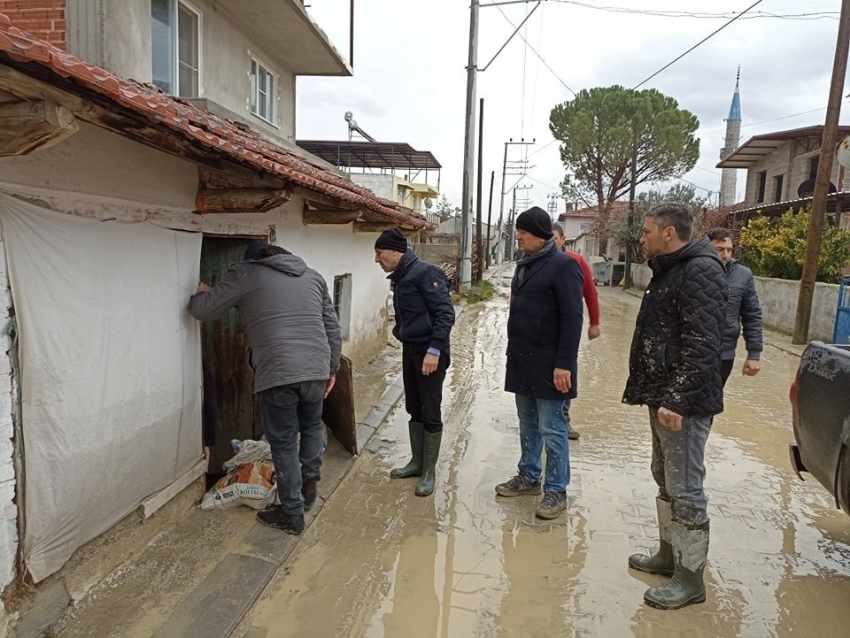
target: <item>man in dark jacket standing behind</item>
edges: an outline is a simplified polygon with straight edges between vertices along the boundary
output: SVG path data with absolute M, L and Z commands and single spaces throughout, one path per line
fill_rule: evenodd
M 708 231 L 706 235 L 716 250 L 726 272 L 728 283 L 728 300 L 724 330 L 721 358 L 721 373 L 724 386 L 733 369 L 738 340 L 743 328 L 743 332 L 747 353 L 742 369 L 743 376 L 755 376 L 761 369 L 760 357 L 763 347 L 762 312 L 755 286 L 752 272 L 732 257 L 733 245 L 733 236 L 731 231 L 725 228 L 715 228 Z
M 214 289 L 202 282 L 188 304 L 191 315 L 202 321 L 213 321 L 235 306 L 243 321 L 250 350 L 250 362 L 254 371 L 254 392 L 258 394 L 264 430 L 271 447 L 280 505 L 258 512 L 257 517 L 265 525 L 296 535 L 305 530 L 304 510 L 310 508 L 315 501 L 324 447 L 322 417 L 323 400 L 333 387 L 341 356 L 341 336 L 337 318 L 325 281 L 319 273 L 307 267 L 303 260 L 282 248 L 260 241 L 252 243 L 246 251 L 244 261 L 230 268 Z
M 411 448 L 411 459 L 405 466 L 391 470 L 391 478 L 420 477 L 415 489 L 416 496 L 428 496 L 433 492 L 435 481 L 435 470 L 441 444 L 443 425 L 441 417 L 442 387 L 450 362 L 449 339 L 455 316 L 446 278 L 441 269 L 418 258 L 408 247 L 407 240 L 397 227 L 383 232 L 375 242 L 375 260 L 388 275 L 393 293 L 395 320 L 393 334 L 402 344 L 402 369 L 406 409 L 410 416 L 409 433 Z
M 566 509 L 566 489 L 570 481 L 569 449 L 564 404 L 565 400 L 575 398 L 577 359 L 583 320 L 583 273 L 577 261 L 559 250 L 554 243 L 551 218 L 538 206 L 519 214 L 516 224 L 517 247 L 525 255 L 518 261 L 511 286 L 505 390 L 514 393 L 519 421 L 521 454 L 517 475 L 496 487 L 497 494 L 507 497 L 541 493 L 541 478 L 544 478 L 541 457 L 545 445 L 546 456 L 544 495 L 536 511 L 536 516 L 546 519 L 555 519 Z
M 727 294 L 726 276 L 716 252 L 707 237 L 691 242 L 693 220 L 689 208 L 683 204 L 667 203 L 655 206 L 646 214 L 641 241 L 653 275 L 642 300 L 631 345 L 629 372 L 623 403 L 648 406 L 652 436 L 652 472 L 659 489 L 657 503 L 660 549 L 654 556 L 632 555 L 628 562 L 633 569 L 673 577 L 662 585 L 645 591 L 645 603 L 660 609 L 674 609 L 705 601 L 704 571 L 709 546 L 709 522 L 703 482 L 705 448 L 713 416 L 723 411 L 723 393 L 720 369 L 720 358 Z

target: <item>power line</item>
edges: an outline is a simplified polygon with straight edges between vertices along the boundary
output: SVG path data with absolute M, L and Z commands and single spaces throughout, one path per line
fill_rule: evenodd
M 567 85 L 549 65 L 542 56 L 528 41 L 520 32 L 519 37 L 523 40 L 528 47 L 538 58 L 556 79 L 571 93 L 575 96 L 576 92 Z M 492 5 L 497 7 L 505 19 L 512 27 L 517 28 L 508 17 L 502 9 L 500 5 Z
M 794 114 L 784 116 L 761 121 L 743 125 L 741 128 L 749 127 L 771 122 L 783 120 L 817 112 L 826 110 L 827 107 L 821 107 L 819 108 L 810 110 Z M 698 135 L 707 135 L 726 131 L 725 128 L 723 129 L 719 129 L 703 132 L 698 131 Z
M 729 19 L 735 16 L 735 12 L 722 12 L 718 13 L 643 9 L 636 9 L 627 7 L 595 5 L 575 0 L 550 0 L 557 3 L 567 4 L 583 8 L 605 12 L 668 18 L 711 19 Z M 771 19 L 804 20 L 837 19 L 839 12 L 835 11 L 812 11 L 813 8 L 806 9 L 801 13 L 776 13 L 764 11 L 752 12 L 743 19 Z
M 740 13 L 693 46 L 670 62 L 654 73 L 635 86 L 634 89 L 637 89 L 650 80 L 658 75 L 691 52 L 718 33 L 730 25 L 753 8 L 762 2 L 764 0 L 758 0 Z

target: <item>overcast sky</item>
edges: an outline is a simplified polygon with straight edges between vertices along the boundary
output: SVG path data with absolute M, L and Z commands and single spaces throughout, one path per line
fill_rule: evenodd
M 461 205 L 466 74 L 469 28 L 469 3 L 465 0 L 355 0 L 354 77 L 298 79 L 297 136 L 302 139 L 347 139 L 344 111 L 352 111 L 358 124 L 379 142 L 407 142 L 417 149 L 431 151 L 442 164 L 441 190 L 453 204 Z M 729 20 L 711 18 L 665 17 L 591 9 L 572 2 L 547 0 L 536 10 L 522 31 L 530 46 L 516 36 L 488 70 L 478 75 L 478 97 L 485 100 L 484 135 L 485 211 L 490 172 L 496 171 L 494 214 L 497 210 L 504 141 L 536 138 L 536 144 L 528 148 L 529 175 L 521 181 L 532 204 L 544 206 L 565 173 L 548 126 L 549 110 L 581 89 L 616 84 L 633 87 Z M 823 123 L 837 31 L 838 0 L 765 0 L 752 11 L 777 14 L 826 13 L 830 16 L 812 20 L 742 17 L 641 88 L 654 88 L 673 97 L 700 119 L 701 156 L 696 168 L 683 178 L 718 197 L 720 171 L 714 168 L 719 160 L 737 67 L 741 65 L 742 143 L 756 134 Z M 513 31 L 534 4 L 515 4 L 481 9 L 478 65 L 483 68 Z M 718 13 L 743 11 L 755 0 L 581 0 L 586 5 L 662 11 Z M 348 0 L 307 0 L 308 11 L 347 59 L 349 48 Z M 520 160 L 523 147 L 511 147 L 509 159 Z M 745 171 L 739 171 L 738 200 L 742 199 Z M 505 187 L 510 188 L 520 179 L 507 177 Z M 551 72 L 530 47 L 539 52 Z

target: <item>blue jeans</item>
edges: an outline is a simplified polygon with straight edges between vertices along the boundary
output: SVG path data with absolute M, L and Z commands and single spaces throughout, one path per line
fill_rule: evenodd
M 515 396 L 520 428 L 521 457 L 518 467 L 520 474 L 530 481 L 535 482 L 541 479 L 542 468 L 541 457 L 544 446 L 546 450 L 546 462 L 544 491 L 565 492 L 570 480 L 569 448 L 563 400 L 548 400 L 536 399 L 517 394 Z
M 280 502 L 286 514 L 293 515 L 303 514 L 302 479 L 319 479 L 324 448 L 322 414 L 325 381 L 319 380 L 274 387 L 259 393 L 260 408 L 264 430 L 271 448 Z
M 711 427 L 711 417 L 684 417 L 681 430 L 673 431 L 663 427 L 658 418 L 658 408 L 649 408 L 650 423 L 652 432 L 652 457 L 651 468 L 653 476 L 659 488 L 659 497 L 671 501 L 673 520 L 689 526 L 701 525 L 708 522 L 707 501 L 703 485 L 705 470 L 704 460 L 705 448 Z

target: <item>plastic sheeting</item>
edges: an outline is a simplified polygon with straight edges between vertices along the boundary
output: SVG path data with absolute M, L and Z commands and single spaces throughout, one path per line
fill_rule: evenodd
M 186 311 L 187 303 L 199 280 L 201 235 L 177 232 L 152 225 L 97 221 L 56 213 L 0 194 L 0 215 L 20 339 L 25 516 L 24 555 L 27 567 L 36 583 L 61 568 L 76 549 L 95 538 L 139 506 L 140 502 L 186 472 L 201 457 L 201 362 L 199 326 Z

